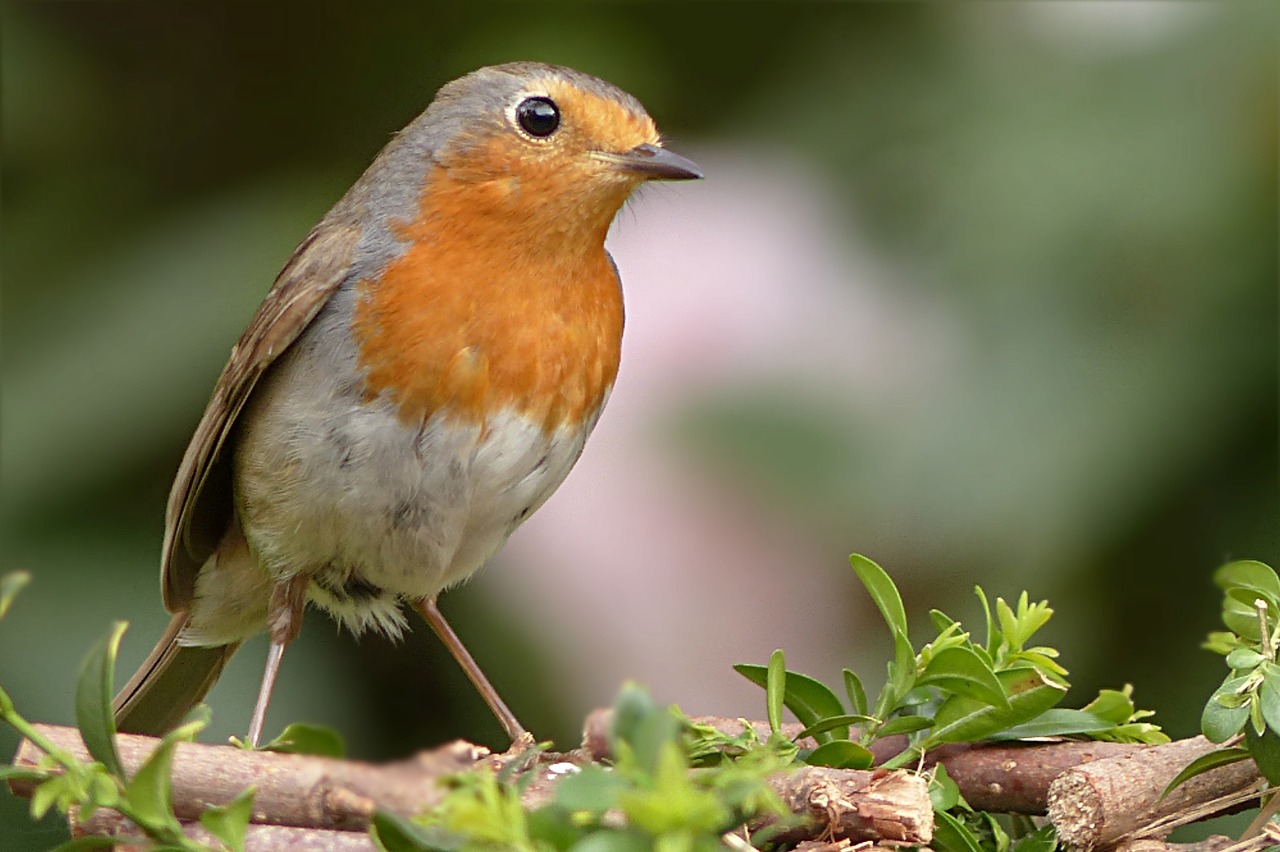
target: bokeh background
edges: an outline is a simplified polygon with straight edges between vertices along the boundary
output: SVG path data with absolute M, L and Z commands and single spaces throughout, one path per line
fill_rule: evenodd
M 141 659 L 165 622 L 155 577 L 168 483 L 230 347 L 294 245 L 440 84 L 480 65 L 527 57 L 577 66 L 625 87 L 647 104 L 675 147 L 705 167 L 703 183 L 646 188 L 620 216 L 610 240 L 627 289 L 629 326 L 622 373 L 611 405 L 570 480 L 478 580 L 445 596 L 443 607 L 518 714 L 541 736 L 572 745 L 581 719 L 631 677 L 692 713 L 763 716 L 763 696 L 729 669 L 785 647 L 791 666 L 832 682 L 847 664 L 876 684 L 890 643 L 846 565 L 849 551 L 865 552 L 892 572 L 924 634 L 929 607 L 976 620 L 975 582 L 994 595 L 1048 597 L 1058 610 L 1045 639 L 1064 648 L 1078 706 L 1100 687 L 1130 684 L 1175 737 L 1196 731 L 1199 706 L 1222 675 L 1221 662 L 1197 647 L 1217 618 L 1211 570 L 1231 557 L 1277 562 L 1277 82 L 1275 17 L 1263 3 L 651 4 L 10 2 L 2 8 L 3 250 L 2 568 L 29 568 L 35 580 L 0 627 L 0 682 L 30 718 L 68 723 L 80 657 L 114 620 L 129 620 L 120 677 Z M 450 660 L 421 627 L 402 644 L 340 636 L 327 620 L 312 618 L 287 656 L 269 727 L 301 719 L 340 727 L 356 756 L 387 759 L 458 736 L 501 746 L 501 734 Z M 266 645 L 259 641 L 242 650 L 212 695 L 215 741 L 245 727 Z M 26 822 L 22 803 L 3 799 L 3 849 L 48 849 L 57 827 Z

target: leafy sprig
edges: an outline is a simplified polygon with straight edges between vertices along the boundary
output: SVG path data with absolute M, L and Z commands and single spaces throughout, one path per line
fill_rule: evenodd
M 1058 650 L 1031 642 L 1053 613 L 1046 602 L 1032 603 L 1024 591 L 1013 605 L 997 597 L 993 608 L 982 588 L 975 588 L 985 616 L 985 643 L 977 643 L 959 622 L 937 609 L 929 614 L 937 635 L 917 651 L 911 641 L 901 596 L 888 574 L 870 559 L 854 554 L 850 564 L 889 628 L 894 648 L 884 684 L 871 703 L 861 678 L 849 668 L 843 671 L 843 687 L 848 706 L 828 686 L 806 675 L 787 670 L 782 650 L 775 651 L 767 666 L 740 664 L 734 669 L 765 688 L 770 724 L 775 736 L 780 736 L 781 707 L 789 708 L 804 727 L 794 740 L 812 737 L 819 745 L 801 755 L 809 764 L 868 769 L 874 761 L 871 744 L 891 735 L 906 734 L 908 747 L 882 764 L 886 768 L 909 766 L 929 750 L 948 743 L 1050 736 L 1073 736 L 1134 742 L 1168 742 L 1156 725 L 1143 721 L 1152 713 L 1134 708 L 1130 688 L 1102 691 L 1096 699 L 1078 710 L 1056 708 L 1068 690 L 1067 670 L 1057 662 Z

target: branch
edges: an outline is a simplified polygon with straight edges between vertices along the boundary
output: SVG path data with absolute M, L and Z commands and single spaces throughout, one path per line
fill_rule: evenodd
M 376 852 L 375 844 L 367 832 L 345 831 L 275 825 L 252 824 L 247 827 L 243 852 L 277 852 L 282 849 L 294 852 Z M 72 829 L 75 836 L 107 836 L 124 840 L 114 847 L 115 852 L 148 852 L 154 848 L 154 843 L 129 821 L 114 811 L 100 810 L 87 820 L 73 821 Z M 196 822 L 182 821 L 183 832 L 187 837 L 220 849 L 220 842 Z
M 1257 798 L 1262 780 L 1254 763 L 1246 760 L 1214 769 L 1187 781 L 1162 800 L 1161 796 L 1168 783 L 1195 758 L 1218 749 L 1201 736 L 1162 745 L 1145 748 L 1123 755 L 1066 770 L 1050 787 L 1048 813 L 1063 842 L 1073 847 L 1087 850 L 1144 838 L 1162 838 L 1175 827 L 1237 808 Z
M 302 755 L 289 755 L 194 743 L 177 744 L 172 769 L 172 794 L 175 816 L 192 823 L 207 806 L 227 804 L 249 785 L 256 788 L 252 821 L 265 827 L 288 827 L 310 830 L 296 836 L 299 845 L 283 844 L 279 835 L 268 832 L 261 848 L 306 848 L 342 850 L 355 847 L 331 845 L 356 842 L 342 835 L 366 830 L 376 807 L 410 818 L 440 802 L 446 790 L 443 778 L 487 764 L 496 769 L 510 756 L 490 754 L 487 749 L 458 741 L 406 761 L 382 765 Z M 932 839 L 933 813 L 924 779 L 906 772 L 876 772 L 805 767 L 770 778 L 774 790 L 792 812 L 812 818 L 785 834 L 791 840 L 820 837 L 925 845 Z M 547 803 L 563 773 L 548 768 L 557 763 L 587 763 L 591 757 L 582 751 L 566 754 L 540 754 L 528 771 L 535 773 L 520 797 L 527 808 Z M 133 774 L 159 742 L 154 738 L 120 733 L 116 741 L 126 773 Z M 91 760 L 75 728 L 40 724 L 34 727 L 53 744 L 82 760 Z M 35 767 L 43 753 L 29 743 L 24 743 L 14 761 L 17 766 Z M 16 779 L 10 782 L 17 794 L 29 796 L 36 783 Z M 96 815 L 78 830 L 98 827 Z M 303 839 L 320 845 L 303 847 Z M 116 831 L 119 822 L 104 825 Z
M 947 745 L 928 753 L 923 763 L 925 769 L 941 762 L 967 802 L 976 809 L 996 812 L 1041 815 L 1046 813 L 1050 783 L 1061 773 L 1075 766 L 1143 750 L 1141 745 L 1088 741 L 1064 741 L 1047 743 L 980 743 Z M 587 717 L 582 747 L 593 760 L 610 759 L 608 744 L 612 713 L 608 710 L 597 710 Z M 695 724 L 711 726 L 727 735 L 742 733 L 744 723 L 751 726 L 762 739 L 769 736 L 768 723 L 714 716 L 690 717 Z M 878 763 L 900 753 L 908 745 L 905 736 L 890 736 L 874 742 L 871 747 Z M 782 725 L 782 734 L 793 738 L 803 729 L 799 724 Z M 799 744 L 805 748 L 814 748 L 818 743 L 808 739 Z

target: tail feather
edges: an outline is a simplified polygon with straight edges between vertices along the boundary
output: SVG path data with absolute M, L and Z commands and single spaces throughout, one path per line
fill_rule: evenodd
M 238 643 L 212 647 L 185 647 L 178 644 L 178 636 L 190 619 L 186 612 L 179 612 L 174 615 L 161 638 L 138 670 L 120 691 L 113 702 L 117 731 L 160 736 L 177 726 L 191 709 L 202 700 L 219 676 L 227 661 L 238 647 Z

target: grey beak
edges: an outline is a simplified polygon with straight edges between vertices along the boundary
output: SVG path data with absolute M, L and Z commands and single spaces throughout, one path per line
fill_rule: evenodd
M 648 179 L 671 180 L 682 180 L 701 179 L 703 174 L 700 168 L 690 160 L 665 148 L 650 144 L 642 144 L 620 155 L 615 155 L 611 158 L 619 169 L 640 175 Z

